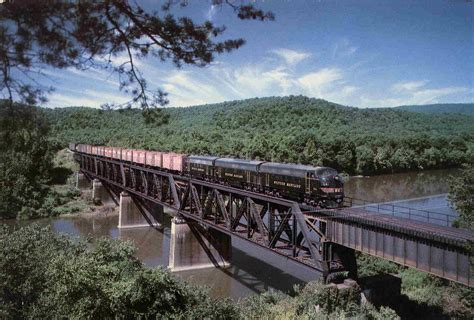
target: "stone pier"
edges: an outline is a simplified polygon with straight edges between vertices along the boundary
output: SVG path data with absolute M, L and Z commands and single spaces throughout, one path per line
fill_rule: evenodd
M 90 189 L 91 185 L 90 181 L 83 173 L 79 172 L 77 172 L 76 177 L 76 188 L 77 188 L 82 191 L 82 190 L 86 190 Z
M 114 195 L 104 186 L 100 180 L 96 179 L 95 178 L 92 182 L 92 199 L 95 204 L 110 205 L 114 205 L 118 204 L 117 200 L 116 200 Z
M 160 227 L 163 221 L 163 216 L 164 214 L 162 206 L 156 204 L 146 203 L 137 203 L 128 192 L 124 191 L 120 193 L 120 207 L 118 228 L 127 228 L 148 227 L 152 226 L 156 227 Z
M 207 229 L 195 222 L 186 223 L 184 220 L 175 216 L 172 220 L 171 231 L 170 250 L 169 263 L 168 267 L 172 272 L 206 268 L 222 267 L 226 267 L 230 266 L 230 262 L 232 251 L 231 237 L 223 233 L 211 229 Z

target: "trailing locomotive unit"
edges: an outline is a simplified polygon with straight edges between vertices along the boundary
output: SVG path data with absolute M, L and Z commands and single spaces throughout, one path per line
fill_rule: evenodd
M 93 146 L 81 144 L 71 144 L 70 149 L 77 152 L 96 155 L 139 164 L 189 176 L 193 178 L 216 182 L 240 188 L 272 195 L 323 207 L 337 207 L 342 205 L 344 195 L 343 188 L 343 180 L 334 169 L 326 167 L 319 167 L 297 164 L 289 164 L 249 160 L 190 155 L 152 151 L 99 146 Z
M 187 170 L 191 176 L 202 179 L 224 183 L 231 186 L 281 197 L 323 207 L 337 207 L 342 205 L 344 195 L 343 190 L 343 180 L 334 169 L 326 167 L 316 167 L 298 164 L 287 164 L 261 161 L 201 156 L 187 156 Z

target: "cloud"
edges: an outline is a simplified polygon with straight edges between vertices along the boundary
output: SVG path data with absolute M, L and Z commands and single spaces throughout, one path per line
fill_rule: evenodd
M 342 57 L 347 57 L 352 55 L 358 51 L 358 47 L 351 44 L 351 42 L 347 39 L 343 39 L 339 41 L 338 41 L 334 44 L 332 54 L 332 58 L 334 59 Z
M 464 87 L 453 87 L 453 86 L 437 88 L 427 88 L 416 90 L 418 88 L 422 88 L 427 81 L 412 81 L 414 82 L 403 82 L 392 85 L 392 89 L 395 88 L 405 90 L 396 94 L 398 95 L 394 97 L 387 96 L 376 98 L 365 96 L 361 97 L 361 101 L 360 106 L 369 107 L 391 107 L 403 105 L 412 105 L 423 104 L 440 103 L 447 97 L 457 94 L 464 94 L 469 92 L 469 89 Z M 459 97 L 455 97 L 455 101 L 459 101 Z M 400 86 L 400 84 L 408 84 L 405 86 Z M 425 82 L 421 86 L 421 82 Z
M 421 81 L 415 81 L 399 82 L 393 85 L 392 86 L 392 90 L 396 92 L 411 91 L 416 90 L 426 85 L 428 81 L 424 80 L 419 80 Z
M 217 6 L 215 5 L 211 5 L 209 9 L 206 14 L 206 16 L 207 20 L 212 21 L 213 21 L 215 15 L 217 10 Z
M 303 60 L 308 58 L 312 55 L 309 53 L 304 52 L 300 52 L 293 50 L 284 48 L 280 48 L 278 49 L 272 50 L 273 53 L 284 59 L 285 62 L 289 65 L 295 65 L 302 61 Z
M 413 92 L 412 99 L 416 104 L 421 104 L 434 103 L 439 102 L 440 98 L 451 95 L 455 94 L 468 92 L 468 89 L 464 87 L 445 87 L 443 88 L 431 89 L 427 89 Z
M 168 96 L 172 106 L 185 106 L 221 102 L 227 99 L 225 96 L 221 94 L 219 88 L 210 84 L 203 79 L 201 79 L 192 72 L 188 71 L 174 71 L 167 77 L 165 77 L 161 86 L 170 95 Z
M 318 71 L 309 73 L 298 78 L 297 81 L 299 85 L 305 89 L 310 95 L 314 96 L 315 94 L 319 96 L 323 96 L 325 91 L 329 88 L 333 87 L 334 83 L 343 78 L 342 71 L 337 68 L 325 68 Z

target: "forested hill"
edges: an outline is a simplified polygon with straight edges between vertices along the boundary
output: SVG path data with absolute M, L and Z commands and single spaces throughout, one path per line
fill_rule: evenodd
M 427 113 L 457 113 L 461 114 L 474 115 L 474 103 L 457 103 L 455 104 L 439 104 L 417 105 L 408 105 L 396 107 L 397 108 L 403 110 L 414 112 Z
M 53 139 L 59 147 L 65 147 L 69 141 L 191 153 L 259 159 L 283 162 L 296 162 L 327 165 L 349 173 L 376 173 L 457 166 L 474 158 L 474 117 L 454 114 L 430 115 L 393 109 L 362 109 L 346 107 L 322 100 L 298 96 L 251 99 L 185 108 L 170 108 L 165 110 L 170 116 L 170 123 L 159 126 L 146 123 L 138 110 L 106 111 L 87 108 L 46 109 L 45 112 L 53 125 Z

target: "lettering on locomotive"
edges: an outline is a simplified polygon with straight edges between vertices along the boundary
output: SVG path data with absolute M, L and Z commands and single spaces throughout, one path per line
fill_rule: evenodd
M 236 174 L 232 173 L 227 172 L 226 171 L 224 175 L 230 177 L 238 178 L 243 179 L 243 175 Z
M 301 185 L 292 183 L 288 183 L 286 184 L 288 187 L 299 188 L 301 187 Z

